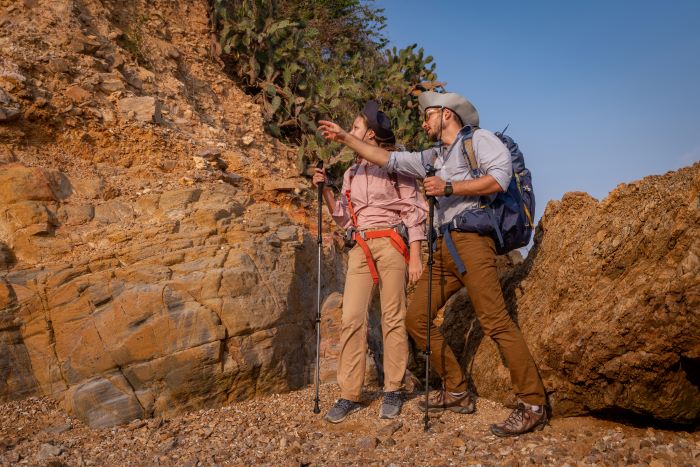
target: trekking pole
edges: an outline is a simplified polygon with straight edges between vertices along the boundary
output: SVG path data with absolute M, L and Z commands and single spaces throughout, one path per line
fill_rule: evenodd
M 318 248 L 317 277 L 317 304 L 316 327 L 316 354 L 315 377 L 315 395 L 313 412 L 316 414 L 320 413 L 319 401 L 320 367 L 320 344 L 321 308 L 321 269 L 322 247 L 322 215 L 323 193 L 324 182 L 318 183 L 318 203 L 317 230 L 318 234 L 317 239 Z M 321 160 L 317 163 L 316 168 L 323 169 L 323 161 Z
M 433 259 L 433 229 L 434 211 L 436 200 L 435 196 L 428 196 L 429 207 L 428 232 L 428 273 L 429 277 L 427 295 L 427 313 L 426 346 L 424 354 L 426 361 L 425 394 L 424 432 L 429 430 L 429 417 L 428 413 L 429 391 L 430 363 L 430 354 L 431 356 L 430 341 L 431 311 L 432 287 Z M 435 176 L 436 170 L 432 165 L 425 176 L 430 177 Z

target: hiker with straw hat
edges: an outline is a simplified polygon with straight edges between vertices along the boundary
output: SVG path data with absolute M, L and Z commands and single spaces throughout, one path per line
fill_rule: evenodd
M 351 167 L 345 172 L 340 197 L 336 200 L 332 190 L 325 185 L 323 198 L 336 223 L 348 231 L 346 238 L 351 245 L 343 299 L 341 337 L 337 376 L 341 397 L 324 417 L 328 422 L 339 423 L 352 413 L 360 409 L 361 392 L 364 378 L 367 347 L 367 314 L 374 289 L 378 287 L 381 303 L 381 326 L 383 337 L 384 396 L 379 413 L 380 418 L 394 418 L 399 415 L 403 402 L 401 389 L 408 358 L 408 338 L 405 326 L 406 306 L 406 281 L 416 282 L 422 274 L 421 243 L 425 238 L 426 203 L 419 191 L 413 176 L 390 174 L 382 167 L 357 157 Z M 369 101 L 355 120 L 348 134 L 370 147 L 380 148 L 385 151 L 394 149 L 395 139 L 389 119 L 374 101 Z M 318 167 L 312 181 L 318 185 L 327 182 L 324 170 Z
M 433 347 L 428 359 L 443 381 L 443 388 L 432 393 L 421 406 L 427 412 L 449 410 L 459 413 L 475 412 L 475 403 L 467 388 L 467 378 L 441 332 L 432 321 L 436 311 L 457 291 L 465 286 L 484 333 L 495 341 L 506 362 L 518 401 L 517 407 L 503 423 L 491 425 L 491 432 L 499 436 L 515 436 L 545 427 L 547 419 L 545 390 L 534 361 L 520 331 L 507 311 L 497 274 L 495 240 L 489 235 L 479 234 L 464 217 L 508 188 L 513 172 L 510 151 L 493 132 L 479 128 L 478 111 L 466 98 L 454 93 L 439 93 L 431 91 L 419 95 L 419 105 L 424 117 L 422 127 L 432 141 L 439 142 L 434 149 L 418 152 L 398 152 L 367 144 L 330 121 L 320 121 L 319 130 L 326 139 L 339 142 L 354 150 L 360 157 L 393 173 L 424 179 L 425 194 L 435 198 L 437 207 L 433 226 L 440 236 L 435 249 L 434 278 L 424 273 L 419 281 L 407 314 L 407 330 L 418 346 L 425 349 L 427 341 Z M 479 165 L 472 168 L 464 152 L 465 145 L 469 143 Z

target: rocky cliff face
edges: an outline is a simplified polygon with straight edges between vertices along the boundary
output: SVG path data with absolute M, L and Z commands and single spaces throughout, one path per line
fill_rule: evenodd
M 162 415 L 300 387 L 310 381 L 314 349 L 316 243 L 307 227 L 313 191 L 297 174 L 295 153 L 262 133 L 261 110 L 227 78 L 209 55 L 206 2 L 41 1 L 0 2 L 0 297 L 0 401 L 34 395 L 50 395 L 64 402 L 65 409 L 94 426 L 105 426 L 147 416 Z M 331 240 L 327 242 L 324 282 L 328 292 L 337 289 L 343 263 Z

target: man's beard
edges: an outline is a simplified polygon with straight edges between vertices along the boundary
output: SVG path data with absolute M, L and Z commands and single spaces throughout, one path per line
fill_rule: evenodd
M 428 137 L 428 140 L 432 142 L 436 142 L 439 140 L 439 136 L 437 132 L 435 132 L 429 131 L 431 132 L 426 132 Z

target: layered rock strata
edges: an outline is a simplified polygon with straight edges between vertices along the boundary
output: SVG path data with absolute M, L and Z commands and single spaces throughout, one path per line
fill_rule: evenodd
M 64 400 L 67 410 L 96 427 L 154 415 L 171 415 L 187 409 L 214 405 L 259 394 L 288 391 L 310 382 L 309 367 L 314 355 L 315 243 L 304 228 L 293 224 L 282 210 L 265 203 L 250 204 L 249 197 L 227 184 L 217 184 L 205 190 L 190 188 L 143 196 L 136 205 L 116 204 L 83 224 L 66 220 L 73 230 L 67 240 L 49 236 L 49 219 L 59 218 L 50 201 L 19 200 L 6 206 L 0 227 L 13 232 L 8 242 L 24 265 L 23 258 L 41 256 L 41 248 L 55 248 L 55 242 L 91 241 L 101 253 L 82 260 L 11 269 L 0 277 L 2 324 L 0 331 L 4 360 L 0 370 L 4 375 L 3 399 L 43 393 Z M 35 192 L 47 198 L 52 191 L 45 179 L 34 179 Z M 36 203 L 31 213 L 38 212 L 37 217 L 10 215 L 25 203 Z M 21 181 L 29 169 L 15 164 L 3 170 Z M 335 284 L 337 264 L 326 264 L 326 283 Z M 24 244 L 36 246 L 30 256 Z

